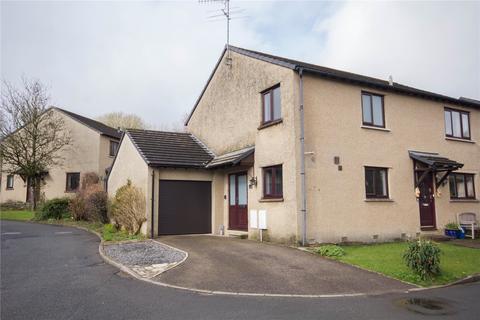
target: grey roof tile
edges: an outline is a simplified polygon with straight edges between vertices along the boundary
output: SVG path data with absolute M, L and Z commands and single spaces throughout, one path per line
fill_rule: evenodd
M 138 150 L 149 166 L 156 167 L 169 167 L 192 168 L 204 168 L 213 157 L 209 151 L 202 145 L 189 133 L 169 132 L 150 130 L 141 130 L 127 129 L 126 133 L 130 138 Z

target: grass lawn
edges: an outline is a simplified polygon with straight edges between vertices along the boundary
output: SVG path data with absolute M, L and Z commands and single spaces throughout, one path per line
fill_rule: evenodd
M 468 248 L 445 243 L 437 243 L 441 251 L 440 261 L 441 275 L 430 281 L 423 281 L 406 266 L 403 260 L 403 254 L 407 247 L 407 243 L 400 242 L 398 243 L 390 243 L 370 245 L 362 245 L 342 246 L 346 253 L 344 256 L 335 258 L 340 261 L 361 267 L 362 268 L 381 273 L 394 278 L 423 286 L 427 286 L 445 284 L 465 277 L 472 274 L 480 273 L 480 249 Z
M 27 221 L 31 220 L 34 216 L 34 214 L 32 211 L 24 210 L 1 210 L 0 213 L 0 220 L 12 220 Z

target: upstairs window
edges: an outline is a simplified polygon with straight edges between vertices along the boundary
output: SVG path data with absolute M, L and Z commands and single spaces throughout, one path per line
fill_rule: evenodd
M 473 174 L 459 173 L 452 173 L 449 175 L 450 195 L 451 199 L 475 199 L 475 195 L 474 176 Z
M 109 155 L 112 156 L 116 156 L 118 150 L 119 144 L 119 142 L 111 140 L 110 143 L 110 148 Z
M 388 169 L 379 167 L 365 167 L 365 178 L 366 198 L 370 199 L 375 198 L 389 198 L 388 187 Z
M 271 88 L 263 92 L 262 93 L 262 123 L 264 124 L 272 122 L 276 120 L 281 120 L 281 98 L 280 85 Z
M 384 111 L 384 100 L 383 96 L 365 92 L 362 92 L 362 107 L 363 125 L 368 126 L 378 127 L 385 128 Z
M 7 175 L 7 179 L 6 188 L 9 189 L 13 189 L 14 187 L 14 175 Z
M 282 165 L 267 167 L 263 168 L 264 185 L 263 196 L 265 198 L 283 198 L 283 184 L 282 179 L 283 181 Z
M 69 192 L 74 192 L 78 190 L 79 189 L 80 181 L 80 173 L 67 173 L 66 176 L 66 191 Z
M 447 137 L 450 137 L 462 139 L 470 139 L 470 116 L 469 112 L 465 111 L 450 109 L 446 107 L 444 112 L 445 116 L 445 133 Z

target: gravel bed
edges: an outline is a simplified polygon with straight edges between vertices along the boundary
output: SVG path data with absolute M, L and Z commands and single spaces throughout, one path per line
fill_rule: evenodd
M 171 263 L 179 262 L 185 258 L 185 253 L 166 246 L 154 241 L 145 241 L 139 242 L 113 244 L 104 246 L 104 253 L 114 260 L 124 265 L 131 266 L 145 266 L 154 264 Z

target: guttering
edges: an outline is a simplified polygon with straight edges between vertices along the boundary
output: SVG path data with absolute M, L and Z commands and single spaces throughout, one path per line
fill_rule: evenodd
M 304 113 L 304 104 L 303 81 L 303 68 L 297 69 L 299 76 L 299 93 L 300 103 L 299 107 L 300 117 L 300 168 L 301 190 L 301 205 L 302 227 L 302 246 L 305 246 L 307 242 L 307 202 L 306 195 L 305 162 L 305 136 Z

